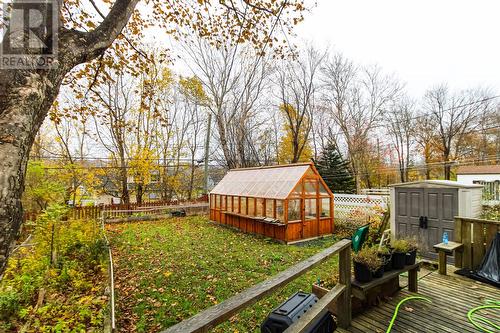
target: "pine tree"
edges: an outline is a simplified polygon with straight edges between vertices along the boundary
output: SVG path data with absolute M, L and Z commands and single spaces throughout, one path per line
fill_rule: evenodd
M 332 192 L 337 193 L 355 193 L 356 189 L 355 180 L 349 169 L 348 162 L 343 159 L 336 145 L 330 142 L 322 152 L 318 160 L 314 161 L 316 168 Z

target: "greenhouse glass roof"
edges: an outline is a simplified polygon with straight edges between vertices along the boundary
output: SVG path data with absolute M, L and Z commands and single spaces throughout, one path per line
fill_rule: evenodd
M 230 170 L 226 175 L 215 187 L 210 193 L 213 194 L 239 196 L 267 198 L 280 199 L 286 199 L 290 193 L 310 167 L 309 163 L 305 164 L 301 164 L 278 166 L 257 168 L 239 169 Z

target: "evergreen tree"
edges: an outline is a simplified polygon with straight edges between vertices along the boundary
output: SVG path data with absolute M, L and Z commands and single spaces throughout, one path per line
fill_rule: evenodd
M 343 159 L 336 145 L 330 142 L 322 152 L 319 159 L 314 162 L 317 169 L 332 192 L 337 193 L 355 193 L 356 189 L 355 180 L 350 171 L 348 162 Z

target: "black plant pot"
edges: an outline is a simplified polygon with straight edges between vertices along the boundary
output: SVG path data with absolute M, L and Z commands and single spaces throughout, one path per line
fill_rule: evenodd
M 406 253 L 406 265 L 411 265 L 415 264 L 416 260 L 416 256 L 417 250 L 415 249 Z
M 373 279 L 372 274 L 372 273 L 368 267 L 363 264 L 357 262 L 353 262 L 354 270 L 354 276 L 357 281 L 362 283 L 369 282 Z
M 403 269 L 406 263 L 406 253 L 396 252 L 395 251 L 392 255 L 392 267 L 395 269 Z
M 384 265 L 384 272 L 388 272 L 388 271 L 392 270 L 392 254 L 388 253 L 389 254 L 382 254 L 379 256 L 383 259 Z
M 384 272 L 384 266 L 382 265 L 379 269 L 372 273 L 373 278 L 381 278 L 383 276 Z

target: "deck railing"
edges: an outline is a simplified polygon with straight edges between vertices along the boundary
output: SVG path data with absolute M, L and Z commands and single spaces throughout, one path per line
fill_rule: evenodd
M 477 269 L 481 263 L 485 254 L 488 250 L 497 232 L 500 232 L 500 221 L 495 221 L 480 219 L 459 217 L 455 217 L 454 241 L 464 244 L 462 251 L 455 254 L 455 266 L 459 268 Z
M 329 306 L 332 302 L 337 301 L 338 307 L 337 320 L 340 327 L 347 328 L 351 322 L 351 240 L 341 240 L 332 246 L 278 274 L 271 278 L 241 292 L 221 303 L 209 308 L 182 322 L 161 332 L 164 333 L 178 333 L 207 332 L 249 306 L 320 264 L 338 253 L 339 257 L 339 283 L 299 320 L 287 329 L 285 333 L 296 333 L 306 331 L 315 321 L 326 313 Z

